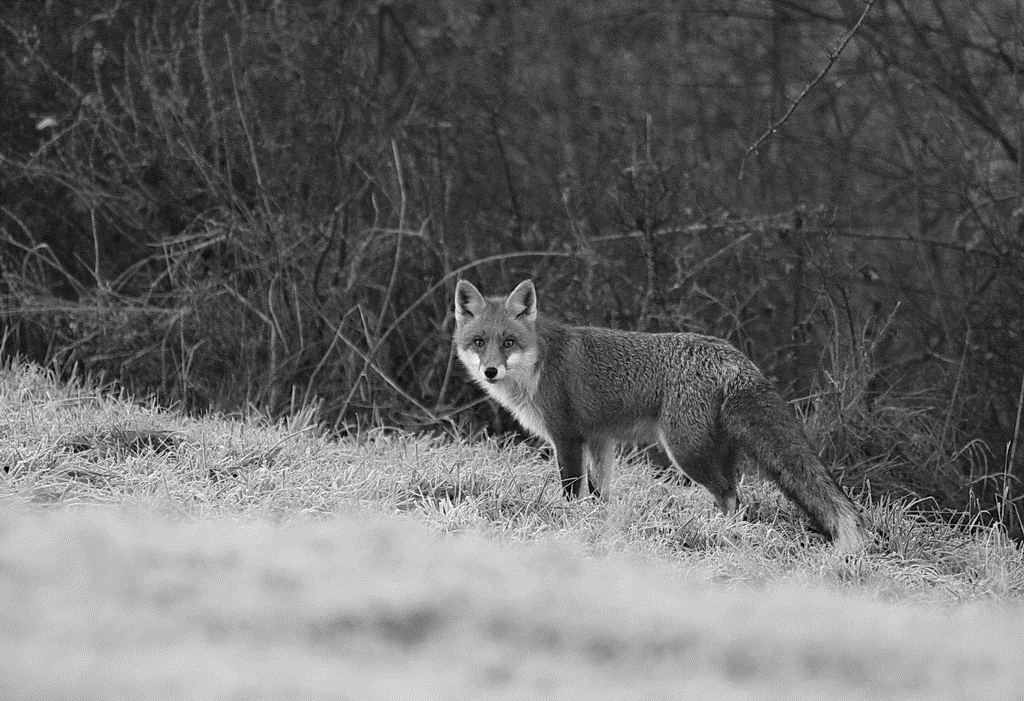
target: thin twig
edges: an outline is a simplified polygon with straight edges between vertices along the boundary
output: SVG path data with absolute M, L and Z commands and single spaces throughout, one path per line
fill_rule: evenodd
M 426 415 L 433 423 L 440 423 L 441 420 L 436 413 L 425 406 L 408 393 L 373 360 L 368 353 L 362 350 L 342 333 L 340 326 L 335 327 L 323 313 L 318 311 L 321 320 L 335 333 L 335 337 L 344 343 L 364 361 L 364 367 L 374 370 L 382 380 L 403 398 Z M 344 415 L 352 394 L 350 393 L 342 410 L 339 414 L 339 421 Z M 336 422 L 334 428 L 336 429 L 338 422 Z
M 518 230 L 524 225 L 525 221 L 520 204 L 516 189 L 513 183 L 510 163 L 507 154 L 504 144 L 501 138 L 497 120 L 497 112 L 491 112 L 490 117 L 491 130 L 497 146 L 502 165 L 511 204 L 515 217 L 514 227 Z
M 14 27 L 2 18 L 0 18 L 0 27 L 2 27 L 17 41 L 19 45 L 37 61 L 44 69 L 48 73 L 64 85 L 69 91 L 73 93 L 80 102 L 84 100 L 85 94 L 77 85 L 51 66 L 44 56 L 34 48 L 28 39 L 27 32 L 19 30 Z
M 375 327 L 375 335 L 379 335 L 383 327 L 383 322 L 394 291 L 400 267 L 404 236 L 399 235 L 396 240 L 392 269 Z M 404 232 L 406 225 L 407 193 L 403 174 L 401 160 L 396 140 L 392 139 L 391 144 L 397 179 L 400 192 L 400 205 L 398 230 Z
M 4 236 L 0 238 L 0 243 L 5 243 L 22 251 L 29 256 L 34 256 L 42 263 L 51 268 L 62 276 L 67 284 L 73 288 L 80 298 L 85 294 L 85 288 L 70 272 L 66 270 L 49 245 L 45 243 L 35 243 L 34 236 L 25 222 L 13 211 L 6 207 L 0 207 L 0 212 L 6 215 L 20 227 L 24 232 L 31 245 L 27 245 L 19 242 L 8 232 L 4 230 Z M 49 257 L 43 254 L 49 252 Z
M 1020 436 L 1022 412 L 1024 412 L 1024 374 L 1022 378 L 1018 402 L 1017 411 L 1015 419 L 1015 423 L 1008 464 L 1005 471 L 1012 474 L 1016 460 L 1017 449 L 1019 444 Z
M 954 385 L 952 394 L 949 402 L 940 437 L 940 445 L 945 446 L 947 432 L 950 426 L 953 412 L 960 388 L 966 364 L 966 358 L 971 345 L 971 340 L 972 330 L 969 325 L 965 333 L 962 355 L 958 366 L 956 379 Z
M 777 132 L 780 127 L 789 119 L 799 105 L 809 93 L 825 76 L 831 69 L 835 62 L 861 26 L 876 0 L 869 0 L 857 21 L 836 47 L 829 52 L 827 63 L 817 75 L 808 83 L 782 116 L 769 127 L 746 151 L 741 160 L 739 175 L 739 180 L 743 180 L 747 160 L 751 154 L 756 152 L 765 141 Z
M 256 144 L 242 103 L 238 87 L 238 81 L 230 38 L 225 34 L 225 46 L 227 54 L 233 94 L 238 117 L 244 133 L 249 150 L 250 159 L 260 196 L 263 202 L 264 211 L 268 220 L 272 218 L 272 212 L 257 154 Z

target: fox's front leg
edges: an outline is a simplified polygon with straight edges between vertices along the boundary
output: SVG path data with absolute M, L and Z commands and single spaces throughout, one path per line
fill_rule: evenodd
M 586 482 L 586 476 L 583 459 L 583 443 L 579 441 L 555 441 L 556 460 L 559 468 L 561 483 L 566 499 L 579 498 L 583 496 L 583 489 Z

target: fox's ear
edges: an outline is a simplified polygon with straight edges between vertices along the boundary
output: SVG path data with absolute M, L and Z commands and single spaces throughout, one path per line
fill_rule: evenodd
M 465 280 L 459 280 L 457 284 L 455 295 L 455 313 L 456 323 L 460 324 L 471 319 L 479 314 L 483 309 L 485 305 L 485 300 L 477 288 L 471 283 Z
M 535 322 L 537 315 L 537 303 L 535 287 L 531 279 L 527 279 L 519 284 L 509 295 L 505 302 L 506 309 L 510 315 L 526 322 Z

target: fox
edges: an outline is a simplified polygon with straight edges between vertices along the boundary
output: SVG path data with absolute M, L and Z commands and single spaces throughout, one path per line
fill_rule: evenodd
M 590 494 L 603 500 L 610 498 L 617 446 L 624 444 L 655 446 L 665 454 L 657 460 L 706 488 L 727 517 L 738 511 L 737 464 L 744 455 L 750 458 L 842 553 L 858 553 L 868 542 L 859 510 L 820 461 L 789 405 L 749 357 L 723 339 L 689 332 L 652 333 L 586 326 L 571 326 L 539 313 L 534 281 L 523 280 L 506 296 L 485 297 L 470 281 L 458 280 L 455 293 L 454 349 L 470 378 L 529 431 L 552 445 L 565 498 L 572 500 Z

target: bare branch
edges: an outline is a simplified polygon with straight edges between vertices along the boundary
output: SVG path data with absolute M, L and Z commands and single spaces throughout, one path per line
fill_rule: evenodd
M 741 160 L 739 175 L 739 181 L 744 178 L 746 161 L 751 154 L 756 152 L 765 141 L 777 132 L 780 127 L 789 119 L 799 105 L 809 93 L 825 76 L 831 69 L 837 59 L 859 29 L 873 6 L 877 0 L 869 0 L 857 21 L 836 47 L 829 52 L 827 63 L 822 69 L 804 88 L 782 116 L 769 127 L 746 151 Z

